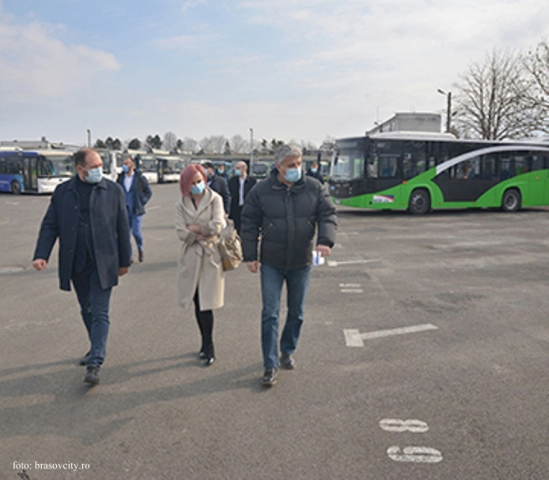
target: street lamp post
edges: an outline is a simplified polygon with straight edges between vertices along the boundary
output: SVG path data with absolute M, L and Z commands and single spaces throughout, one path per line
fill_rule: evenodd
M 253 138 L 253 129 L 254 128 L 250 127 L 250 143 L 251 147 L 250 160 L 250 171 L 251 171 L 253 164 L 254 159 L 253 156 L 254 151 Z
M 451 124 L 451 111 L 452 97 L 452 93 L 450 92 L 446 92 L 441 89 L 437 89 L 437 92 L 447 97 L 446 128 L 446 132 L 450 132 Z
M 88 141 L 87 139 L 88 148 L 91 148 L 91 130 L 89 129 L 87 129 L 87 137 Z

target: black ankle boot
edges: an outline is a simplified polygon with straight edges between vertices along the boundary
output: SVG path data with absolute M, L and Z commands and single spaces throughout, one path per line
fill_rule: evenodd
M 204 349 L 204 362 L 205 366 L 209 366 L 212 365 L 215 361 L 214 347 L 212 342 L 212 344 L 206 345 Z

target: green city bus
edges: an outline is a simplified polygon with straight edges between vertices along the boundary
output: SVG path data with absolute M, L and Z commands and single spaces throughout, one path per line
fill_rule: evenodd
M 549 205 L 549 142 L 513 141 L 478 141 L 458 139 L 449 134 L 433 134 L 413 132 L 388 132 L 370 136 L 340 139 L 336 141 L 330 169 L 329 192 L 336 204 L 360 208 L 396 210 L 408 210 L 414 214 L 424 214 L 433 209 L 478 208 L 499 208 L 508 212 L 513 212 L 525 207 Z

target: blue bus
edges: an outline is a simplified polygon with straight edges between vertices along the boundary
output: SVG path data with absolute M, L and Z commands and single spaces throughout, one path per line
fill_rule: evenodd
M 0 154 L 0 191 L 16 194 L 25 193 L 52 193 L 57 185 L 68 180 L 75 174 L 75 170 L 72 152 L 59 150 L 34 150 L 30 151 L 18 149 L 1 149 Z

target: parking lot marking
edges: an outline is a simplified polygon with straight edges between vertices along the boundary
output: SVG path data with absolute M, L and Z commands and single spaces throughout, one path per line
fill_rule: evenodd
M 368 260 L 364 259 L 357 259 L 355 260 L 348 260 L 344 261 L 328 260 L 326 264 L 330 267 L 336 267 L 342 265 L 364 264 L 378 262 L 382 261 L 378 259 L 372 259 Z
M 347 347 L 363 347 L 364 345 L 363 340 L 372 339 L 396 335 L 421 332 L 438 329 L 436 325 L 429 324 L 420 325 L 386 330 L 382 330 L 371 332 L 361 334 L 358 329 L 343 329 Z
M 382 429 L 386 431 L 398 433 L 406 432 L 417 433 L 423 433 L 429 430 L 428 424 L 424 421 L 412 419 L 407 420 L 395 419 L 382 419 L 379 424 Z
M 393 460 L 399 462 L 429 463 L 439 463 L 443 458 L 441 452 L 433 448 L 412 446 L 406 447 L 401 451 L 400 447 L 396 446 L 392 446 L 387 451 L 388 456 Z

